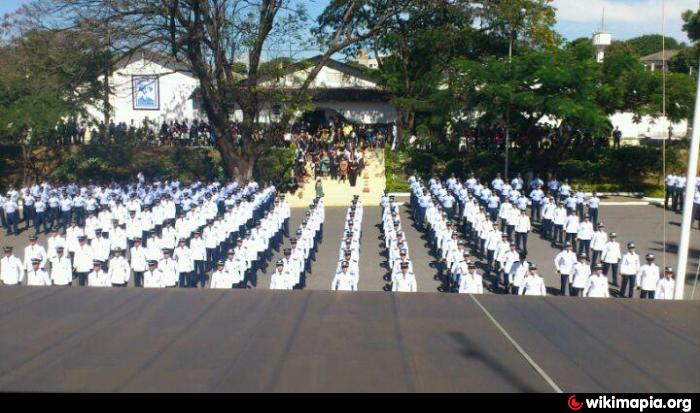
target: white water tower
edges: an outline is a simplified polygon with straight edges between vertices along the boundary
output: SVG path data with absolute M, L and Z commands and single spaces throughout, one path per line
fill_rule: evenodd
M 605 30 L 604 21 L 604 8 L 603 12 L 601 24 L 601 28 L 597 31 L 593 33 L 592 41 L 593 45 L 596 49 L 596 62 L 601 63 L 604 59 L 604 52 L 606 47 L 611 45 L 612 38 L 611 33 Z

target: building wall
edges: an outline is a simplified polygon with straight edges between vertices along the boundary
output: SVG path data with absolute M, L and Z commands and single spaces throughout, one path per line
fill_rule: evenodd
M 313 88 L 376 88 L 378 84 L 366 80 L 347 75 L 340 71 L 324 66 L 319 73 L 310 87 Z M 291 73 L 275 82 L 263 83 L 263 85 L 269 85 L 272 83 L 279 87 L 292 88 L 301 85 L 306 78 L 307 74 L 311 69 L 302 70 L 297 72 Z
M 190 122 L 200 116 L 191 97 L 193 92 L 198 87 L 198 81 L 189 75 L 182 73 L 175 73 L 171 70 L 156 63 L 139 58 L 113 73 L 111 83 L 114 93 L 110 100 L 113 110 L 113 118 L 115 123 L 123 122 L 129 125 L 133 119 L 135 125 L 140 125 L 145 118 L 156 122 L 180 120 L 186 119 Z M 132 95 L 132 75 L 159 75 L 160 105 L 160 110 L 137 110 L 133 108 Z M 103 118 L 100 108 L 90 108 L 88 112 L 99 122 Z
M 613 128 L 616 126 L 620 129 L 623 137 L 643 138 L 647 137 L 652 138 L 659 139 L 667 136 L 669 123 L 665 118 L 654 119 L 648 115 L 641 118 L 639 123 L 635 123 L 633 113 L 629 112 L 624 113 L 616 113 L 610 117 Z M 686 136 L 688 129 L 688 122 L 684 120 L 680 122 L 670 124 L 671 128 L 671 138 L 680 138 Z

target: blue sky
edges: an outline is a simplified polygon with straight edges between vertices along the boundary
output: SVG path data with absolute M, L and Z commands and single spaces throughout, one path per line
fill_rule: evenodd
M 553 0 L 553 4 L 557 9 L 557 31 L 568 39 L 587 37 L 600 26 L 603 9 L 605 9 L 605 21 L 607 30 L 612 32 L 614 39 L 622 40 L 645 34 L 661 32 L 661 13 L 663 0 Z M 681 28 L 682 24 L 680 13 L 687 9 L 697 9 L 699 0 L 665 0 L 666 19 L 666 33 L 682 41 L 688 40 Z M 30 0 L 0 0 L 0 14 L 10 12 Z M 309 0 L 309 11 L 312 15 L 318 13 L 328 0 Z

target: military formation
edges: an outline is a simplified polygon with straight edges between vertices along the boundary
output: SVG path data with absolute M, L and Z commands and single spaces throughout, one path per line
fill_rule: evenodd
M 411 176 L 408 181 L 411 188 L 410 206 L 415 221 L 430 241 L 431 253 L 436 259 L 443 292 L 482 292 L 485 281 L 472 275 L 476 287 L 464 280 L 464 274 L 477 274 L 479 266 L 485 278 L 490 278 L 490 290 L 495 293 L 534 295 L 547 295 L 547 290 L 537 264 L 528 260 L 527 238 L 535 233 L 559 250 L 553 261 L 553 269 L 562 278 L 558 295 L 597 297 L 609 297 L 611 289 L 620 297 L 633 297 L 635 289 L 639 290 L 639 298 L 673 299 L 673 269 L 667 266 L 662 274 L 652 253 L 646 254 L 643 264 L 633 242 L 628 243 L 626 252 L 622 252 L 615 232 L 607 233 L 599 215 L 600 199 L 594 191 L 589 197 L 579 188 L 574 189 L 565 181 L 550 180 L 546 185 L 537 175 L 526 185 L 519 175 L 508 184 L 498 175 L 487 185 L 473 175 L 463 182 L 453 176 L 443 182 L 436 178 L 423 182 L 421 178 Z
M 289 233 L 290 208 L 274 186 L 249 183 L 194 182 L 183 186 L 179 181 L 147 182 L 140 175 L 138 181 L 125 185 L 69 185 L 58 188 L 46 183 L 8 192 L 2 199 L 3 222 L 10 234 L 16 233 L 21 211 L 29 241 L 21 253 L 8 244 L 0 261 L 0 281 L 3 285 L 116 287 L 229 289 L 258 287 L 258 275 L 273 264 L 269 288 L 275 290 L 304 289 L 323 238 L 325 213 L 322 197 L 314 198 L 296 231 Z M 479 294 L 486 292 L 519 295 L 548 295 L 541 272 L 560 275 L 559 289 L 549 287 L 549 293 L 572 296 L 673 299 L 674 284 L 672 267 L 660 269 L 652 252 L 640 257 L 633 242 L 620 246 L 616 232 L 608 232 L 599 214 L 600 198 L 552 178 L 546 183 L 536 175 L 527 184 L 519 174 L 508 183 L 498 175 L 489 182 L 472 175 L 463 181 L 452 175 L 448 180 L 410 178 L 410 209 L 415 226 L 426 234 L 430 254 L 434 257 L 441 292 Z M 386 273 L 373 275 L 385 278 L 385 291 L 418 292 L 418 282 L 401 219 L 402 204 L 385 192 L 381 200 L 381 237 Z M 333 291 L 358 291 L 364 205 L 355 195 L 345 214 L 335 273 L 329 274 Z M 543 267 L 528 259 L 528 240 L 537 235 L 557 250 L 550 265 Z M 672 210 L 680 203 L 680 177 L 668 177 Z M 288 239 L 290 244 L 276 261 L 273 256 Z M 37 240 L 44 232 L 48 235 L 44 245 Z
M 21 261 L 11 246 L 4 246 L 4 256 L 0 262 L 0 281 L 6 285 L 22 284 L 26 277 L 26 285 L 72 285 L 96 287 L 124 287 L 132 280 L 135 287 L 158 288 L 190 288 L 210 286 L 214 288 L 241 288 L 257 286 L 257 273 L 271 258 L 271 250 L 281 245 L 283 234 L 288 234 L 290 208 L 272 185 L 261 186 L 254 181 L 240 186 L 236 181 L 225 184 L 195 182 L 183 188 L 178 181 L 146 183 L 141 181 L 125 186 L 114 184 L 108 187 L 68 185 L 57 189 L 45 184 L 23 189 L 31 194 L 24 200 L 34 199 L 34 233 L 30 235 Z M 65 208 L 42 218 L 43 208 L 37 208 L 44 198 L 60 198 L 56 207 L 49 201 L 49 208 Z M 46 246 L 39 245 L 37 234 L 48 231 Z M 225 268 L 225 276 L 221 274 L 221 267 Z

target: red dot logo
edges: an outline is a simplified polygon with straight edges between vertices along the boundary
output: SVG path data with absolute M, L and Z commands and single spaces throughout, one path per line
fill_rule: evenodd
M 576 395 L 571 395 L 568 400 L 568 407 L 572 410 L 577 411 L 583 408 L 583 403 L 577 401 L 576 399 Z

